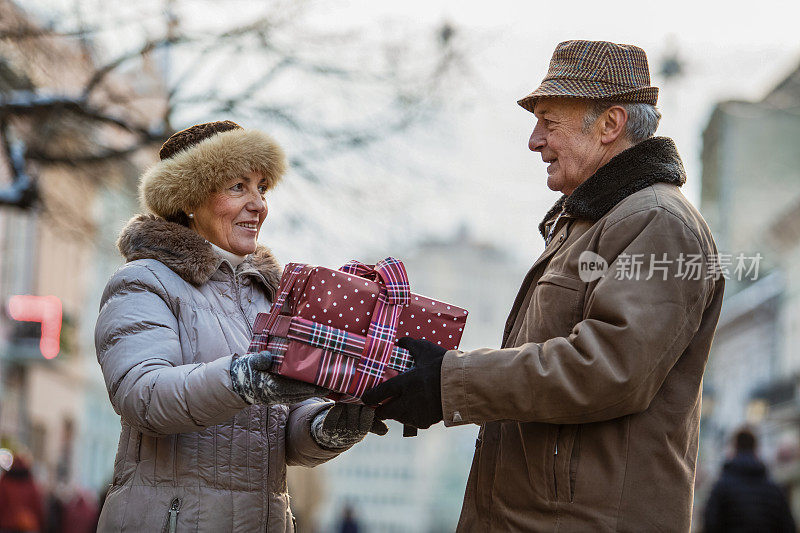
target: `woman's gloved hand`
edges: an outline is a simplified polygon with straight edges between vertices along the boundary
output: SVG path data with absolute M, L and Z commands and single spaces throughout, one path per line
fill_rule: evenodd
M 287 378 L 268 372 L 271 368 L 273 355 L 266 350 L 258 353 L 248 354 L 241 356 L 234 356 L 230 369 L 233 390 L 243 398 L 248 404 L 293 404 L 314 397 L 323 397 L 330 391 L 318 386 Z
M 314 438 L 320 446 L 330 449 L 346 448 L 360 441 L 370 432 L 380 435 L 385 435 L 388 431 L 388 427 L 379 419 L 375 418 L 375 409 L 364 405 L 344 403 L 336 403 L 329 409 L 318 414 L 312 423 L 311 431 Z

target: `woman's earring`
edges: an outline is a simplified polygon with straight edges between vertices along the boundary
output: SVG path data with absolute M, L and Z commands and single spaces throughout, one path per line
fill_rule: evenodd
M 188 216 L 188 218 L 193 219 L 194 217 L 194 213 L 189 213 Z

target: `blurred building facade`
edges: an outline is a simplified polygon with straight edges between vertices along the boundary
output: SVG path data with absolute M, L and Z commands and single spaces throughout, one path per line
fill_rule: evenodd
M 155 158 L 155 149 L 145 148 L 126 159 L 83 161 L 102 138 L 102 146 L 126 140 L 117 129 L 70 112 L 68 108 L 25 108 L 25 103 L 52 96 L 77 98 L 97 68 L 90 51 L 79 39 L 65 44 L 8 0 L 0 0 L 0 106 L 3 112 L 0 125 L 0 190 L 8 190 L 20 182 L 20 173 L 31 178 L 30 201 L 0 203 L 0 438 L 6 446 L 26 448 L 33 455 L 35 475 L 50 488 L 78 486 L 98 492 L 110 479 L 119 430 L 119 419 L 112 409 L 94 353 L 93 334 L 102 287 L 121 261 L 114 244 L 118 231 L 136 209 L 136 179 L 141 168 Z M 45 359 L 39 350 L 40 324 L 11 320 L 6 304 L 13 295 L 56 295 L 63 307 L 60 352 L 54 359 Z M 132 113 L 159 113 L 159 79 L 155 76 L 149 80 L 113 76 L 100 98 L 119 98 Z
M 695 510 L 698 517 L 710 488 L 726 455 L 731 434 L 746 422 L 754 427 L 761 439 L 761 454 L 789 495 L 795 517 L 800 516 L 800 316 L 800 272 L 796 267 L 800 252 L 800 78 L 799 67 L 771 90 L 762 100 L 754 102 L 734 101 L 721 102 L 715 107 L 703 135 L 703 165 L 701 211 L 712 227 L 721 254 L 762 256 L 758 279 L 728 279 L 725 300 L 704 380 L 703 412 Z
M 351 450 L 319 468 L 323 497 L 317 524 L 320 532 L 338 531 L 337 526 L 346 507 L 350 506 L 363 530 L 376 533 L 449 532 L 455 529 L 462 503 L 478 429 L 475 425 L 447 428 L 439 424 L 413 438 L 403 438 L 401 424 L 390 422 L 390 433 L 383 437 L 371 435 Z M 500 345 L 504 323 L 520 283 L 530 265 L 520 258 L 510 256 L 493 245 L 476 241 L 464 229 L 450 240 L 428 242 L 399 256 L 404 260 L 413 291 L 464 307 L 470 311 L 460 348 L 464 350 Z

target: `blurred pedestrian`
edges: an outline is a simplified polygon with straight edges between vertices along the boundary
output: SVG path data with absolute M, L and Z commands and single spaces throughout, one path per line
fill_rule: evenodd
M 324 389 L 268 373 L 272 360 L 269 352 L 247 354 L 256 313 L 268 311 L 282 272 L 270 250 L 256 242 L 267 213 L 266 193 L 278 183 L 287 168 L 284 153 L 274 140 L 259 131 L 247 130 L 228 120 L 197 125 L 172 135 L 161 148 L 159 162 L 142 176 L 140 195 L 150 214 L 137 215 L 124 228 L 117 244 L 127 262 L 107 283 L 95 332 L 97 354 L 113 406 L 123 421 L 112 484 L 101 512 L 99 531 L 169 531 L 195 529 L 206 531 L 290 531 L 294 530 L 286 484 L 286 465 L 315 466 L 336 456 L 363 438 L 373 425 L 374 411 L 363 406 L 339 404 L 315 398 L 326 393 Z M 385 431 L 385 425 L 376 421 L 375 431 Z
M 359 524 L 353 506 L 348 504 L 343 507 L 339 525 L 339 533 L 359 533 Z
M 702 377 L 722 305 L 724 278 L 711 267 L 718 251 L 706 222 L 680 190 L 687 176 L 674 141 L 655 135 L 661 116 L 656 107 L 658 88 L 651 85 L 646 53 L 637 46 L 600 41 L 573 40 L 557 44 L 546 76 L 537 89 L 517 102 L 537 119 L 527 146 L 547 163 L 547 186 L 563 194 L 538 225 L 546 247 L 524 278 L 507 320 L 501 346 L 464 352 L 448 351 L 424 339 L 400 339 L 414 358 L 417 367 L 366 392 L 361 399 L 378 407 L 378 415 L 423 429 L 442 420 L 448 426 L 472 423 L 481 425 L 457 531 L 689 531 L 699 434 Z
M 64 498 L 66 487 L 63 482 L 57 482 L 48 489 L 45 498 L 45 511 L 46 517 L 44 529 L 44 533 L 61 533 L 61 529 L 63 521 L 64 502 Z
M 73 487 L 68 499 L 63 504 L 62 523 L 60 533 L 93 533 L 97 527 L 99 510 L 96 496 L 90 492 L 80 487 Z
M 43 496 L 30 471 L 30 462 L 21 454 L 16 454 L 9 470 L 0 476 L 0 533 L 23 532 L 38 532 L 42 530 L 44 523 Z
M 770 479 L 766 466 L 757 456 L 757 439 L 749 429 L 743 428 L 734 435 L 734 456 L 723 465 L 720 477 L 711 490 L 704 514 L 704 533 L 757 533 L 761 532 L 782 533 L 796 532 L 795 524 L 786 498 L 781 488 Z

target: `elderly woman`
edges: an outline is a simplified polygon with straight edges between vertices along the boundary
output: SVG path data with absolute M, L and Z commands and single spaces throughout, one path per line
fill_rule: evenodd
M 290 531 L 294 530 L 286 484 L 286 465 L 314 466 L 327 461 L 363 438 L 373 425 L 376 432 L 386 431 L 371 409 L 313 399 L 325 390 L 268 373 L 270 354 L 247 354 L 256 313 L 268 310 L 282 273 L 270 250 L 256 242 L 267 213 L 266 193 L 280 181 L 286 166 L 283 150 L 268 136 L 227 121 L 195 125 L 170 137 L 160 151 L 160 162 L 143 175 L 140 185 L 142 201 L 153 214 L 135 216 L 123 231 L 117 244 L 127 263 L 114 274 L 104 292 L 95 335 L 97 354 L 114 409 L 120 414 L 122 427 L 112 484 L 99 523 L 100 531 Z

